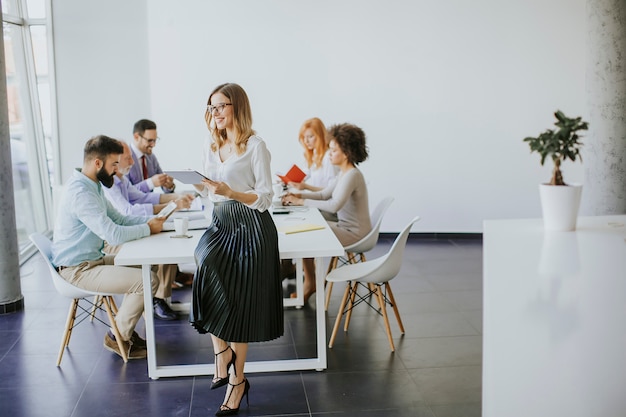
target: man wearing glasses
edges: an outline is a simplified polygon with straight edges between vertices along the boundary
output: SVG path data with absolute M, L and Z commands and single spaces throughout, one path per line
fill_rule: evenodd
M 157 158 L 153 153 L 153 149 L 159 139 L 157 135 L 157 129 L 156 125 L 152 120 L 142 119 L 135 123 L 133 130 L 133 143 L 131 143 L 132 153 L 134 164 L 128 174 L 129 181 L 143 192 L 150 192 L 156 187 L 161 187 L 164 193 L 173 193 L 175 186 L 173 178 L 163 173 Z
M 133 163 L 126 175 L 130 181 L 136 188 L 145 193 L 150 193 L 156 187 L 161 187 L 164 193 L 174 193 L 175 184 L 172 177 L 164 173 L 156 157 L 153 153 L 153 149 L 159 139 L 157 135 L 157 127 L 155 122 L 147 119 L 141 119 L 134 124 L 133 131 L 133 142 L 130 144 Z M 193 275 L 181 272 L 176 265 L 161 265 L 159 268 L 159 277 L 167 276 L 172 273 L 176 274 L 175 282 L 172 284 L 172 288 L 176 288 L 187 285 L 191 285 Z M 176 318 L 175 314 L 168 307 L 164 309 L 165 303 L 158 303 L 155 313 L 158 318 L 165 320 L 172 320 Z M 174 272 L 166 269 L 175 267 Z

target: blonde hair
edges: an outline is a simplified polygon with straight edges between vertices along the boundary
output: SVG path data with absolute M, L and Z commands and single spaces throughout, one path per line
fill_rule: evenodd
M 205 121 L 214 141 L 211 145 L 211 150 L 216 152 L 227 138 L 227 133 L 225 129 L 217 129 L 213 119 L 213 115 L 208 109 L 213 95 L 220 93 L 229 99 L 232 105 L 233 115 L 233 123 L 236 137 L 233 138 L 237 154 L 243 153 L 246 148 L 248 139 L 257 133 L 252 128 L 252 116 L 251 109 L 248 97 L 244 89 L 236 83 L 226 83 L 216 87 L 211 93 L 207 101 L 207 109 L 205 113 Z
M 302 125 L 299 132 L 299 141 L 304 149 L 304 155 L 308 168 L 315 167 L 320 168 L 325 154 L 329 147 L 330 139 L 325 126 L 319 118 L 315 117 L 305 121 Z M 313 151 L 307 148 L 304 139 L 304 135 L 307 129 L 312 130 L 316 138 Z

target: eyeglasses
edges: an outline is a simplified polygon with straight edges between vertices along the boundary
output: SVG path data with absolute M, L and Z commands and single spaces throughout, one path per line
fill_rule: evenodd
M 146 138 L 141 135 L 138 135 L 143 139 L 149 144 L 156 144 L 156 142 L 158 142 L 160 138 L 158 137 L 157 137 L 154 139 L 150 139 Z
M 212 114 L 215 111 L 217 111 L 217 114 L 221 114 L 226 106 L 229 106 L 233 104 L 231 103 L 221 103 L 214 106 L 212 105 L 208 105 L 207 107 L 207 111 Z

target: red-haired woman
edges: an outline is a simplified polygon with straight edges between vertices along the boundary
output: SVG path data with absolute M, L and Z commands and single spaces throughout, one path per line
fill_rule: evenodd
M 299 141 L 304 149 L 304 156 L 307 166 L 304 170 L 307 174 L 306 180 L 300 183 L 288 183 L 290 187 L 300 190 L 319 191 L 326 187 L 330 182 L 338 173 L 338 168 L 331 163 L 329 156 L 329 137 L 326 129 L 322 121 L 319 118 L 315 117 L 305 121 L 300 128 L 299 137 Z

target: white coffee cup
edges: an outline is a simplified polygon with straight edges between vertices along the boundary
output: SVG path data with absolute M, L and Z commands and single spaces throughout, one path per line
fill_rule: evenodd
M 282 183 L 276 183 L 273 185 L 274 199 L 280 199 L 284 191 Z
M 188 231 L 188 218 L 184 217 L 182 218 L 175 218 L 174 221 L 174 228 L 177 236 L 186 236 Z

